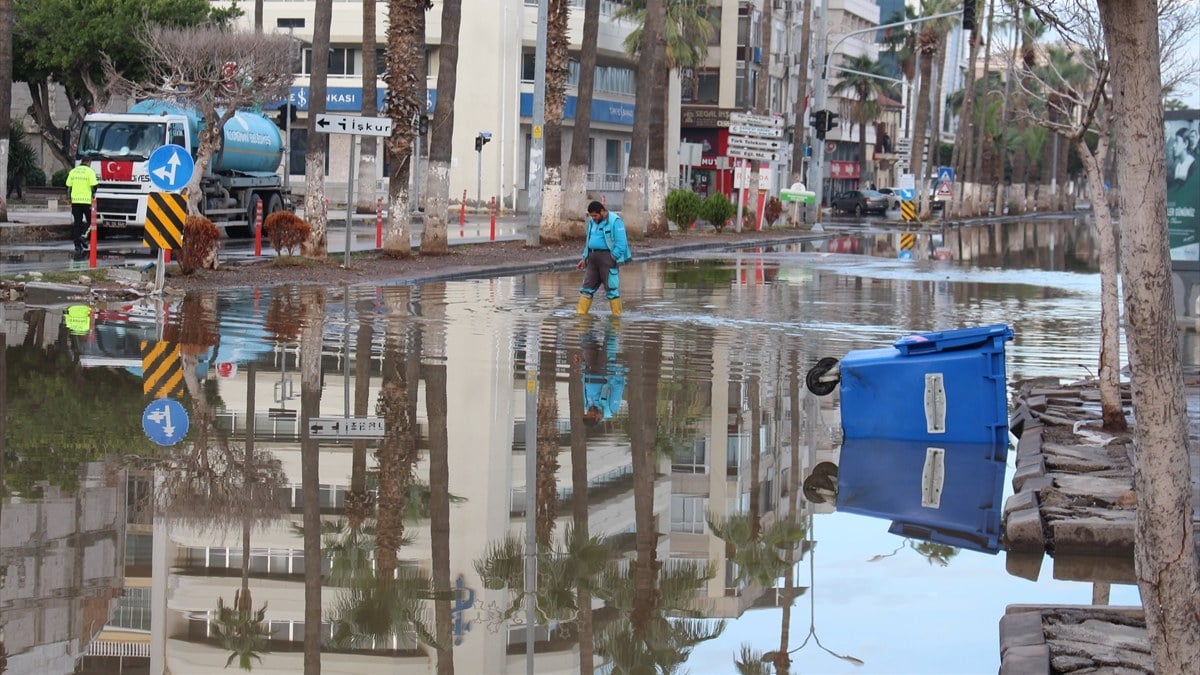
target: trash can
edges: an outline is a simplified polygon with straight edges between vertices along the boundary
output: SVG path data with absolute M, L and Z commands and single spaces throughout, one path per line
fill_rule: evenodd
M 842 446 L 837 473 L 836 510 L 892 520 L 889 532 L 900 536 L 995 554 L 1000 549 L 1000 531 L 1007 445 L 952 443 L 933 443 L 879 439 L 847 439 Z
M 841 411 L 843 432 L 846 439 L 865 438 L 957 443 L 1008 444 L 1008 430 L 1004 343 L 1013 337 L 1013 329 L 1003 324 L 909 335 L 897 340 L 888 348 L 849 351 L 840 363 Z

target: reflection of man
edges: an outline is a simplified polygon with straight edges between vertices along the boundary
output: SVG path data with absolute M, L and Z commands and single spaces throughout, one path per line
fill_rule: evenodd
M 610 420 L 619 412 L 623 396 L 626 368 L 617 362 L 618 342 L 618 334 L 614 323 L 604 322 L 603 346 L 592 330 L 582 335 L 584 399 L 583 422 L 591 427 L 602 420 Z

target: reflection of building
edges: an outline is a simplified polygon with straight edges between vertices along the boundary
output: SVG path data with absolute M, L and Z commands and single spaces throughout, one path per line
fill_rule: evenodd
M 88 647 L 115 609 L 122 582 L 125 510 L 124 472 L 107 469 L 102 463 L 90 463 L 73 496 L 47 486 L 43 497 L 0 504 L 0 612 L 0 634 L 7 659 L 6 674 L 74 673 L 84 653 L 94 653 Z

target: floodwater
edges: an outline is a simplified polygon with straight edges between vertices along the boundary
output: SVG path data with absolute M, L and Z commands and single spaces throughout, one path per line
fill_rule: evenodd
M 586 319 L 573 315 L 580 275 L 566 272 L 402 287 L 284 288 L 191 294 L 182 300 L 104 303 L 87 308 L 5 306 L 4 478 L 8 496 L 0 505 L 0 629 L 10 672 L 222 672 L 229 658 L 261 672 L 296 673 L 318 650 L 323 673 L 426 673 L 452 662 L 456 673 L 630 672 L 644 666 L 726 674 L 749 652 L 791 651 L 792 672 L 996 673 L 998 621 L 1010 603 L 1091 603 L 1092 584 L 1009 573 L 997 528 L 1014 461 L 1005 443 L 941 443 L 853 437 L 866 419 L 904 421 L 907 391 L 881 396 L 867 409 L 841 410 L 839 393 L 814 397 L 804 383 L 816 360 L 887 346 L 909 333 L 1007 324 L 1015 337 L 999 343 L 1008 381 L 1038 376 L 1085 377 L 1096 370 L 1099 334 L 1099 282 L 1090 230 L 1069 220 L 917 235 L 911 261 L 896 258 L 904 244 L 896 232 L 847 230 L 804 245 L 637 263 L 621 270 L 625 315 L 615 321 L 599 299 Z M 528 597 L 535 598 L 532 671 L 527 656 Z M 1112 604 L 1137 603 L 1135 587 L 1113 586 Z M 971 406 L 1002 393 L 970 393 Z M 876 378 L 907 365 L 883 363 Z M 537 560 L 531 584 L 523 562 Z

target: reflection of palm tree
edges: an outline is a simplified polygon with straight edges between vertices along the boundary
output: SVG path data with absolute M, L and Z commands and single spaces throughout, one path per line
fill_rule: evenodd
M 557 478 L 559 445 L 557 393 L 556 389 L 557 373 L 556 363 L 557 337 L 553 332 L 554 326 L 550 324 L 550 332 L 542 336 L 540 341 L 537 403 L 536 456 L 536 539 L 539 545 L 548 546 L 554 529 L 558 503 Z
M 749 643 L 743 643 L 740 647 L 738 655 L 734 663 L 736 671 L 739 675 L 770 675 L 769 669 L 767 665 L 764 661 L 763 653 L 756 650 Z M 778 672 L 786 672 L 784 669 Z
M 570 419 L 572 502 L 572 527 L 577 536 L 587 539 L 589 534 L 588 457 L 585 426 L 581 416 L 573 414 Z M 592 613 L 592 594 L 589 585 L 579 584 L 576 591 L 576 604 L 579 609 L 577 622 L 579 643 L 579 667 L 581 673 L 594 670 L 594 647 Z M 582 411 L 584 404 L 582 354 L 577 346 L 569 361 L 570 365 L 568 397 L 570 411 Z
M 392 637 L 412 634 L 423 643 L 435 646 L 439 643 L 425 621 L 424 601 L 438 598 L 439 594 L 433 591 L 429 577 L 419 569 L 406 565 L 400 565 L 388 576 L 369 576 L 358 580 L 348 589 L 339 595 L 330 616 L 333 625 L 332 642 L 340 648 L 381 648 L 380 643 L 387 643 Z
M 925 558 L 929 564 L 944 567 L 948 566 L 950 560 L 957 555 L 960 549 L 952 546 L 926 541 L 917 541 L 906 538 L 891 553 L 874 555 L 866 562 L 876 562 L 895 555 L 905 548 L 909 548 Z
M 376 450 L 379 469 L 379 500 L 377 516 L 376 555 L 377 573 L 380 578 L 387 578 L 398 565 L 397 554 L 404 531 L 403 516 L 408 500 L 407 485 L 412 479 L 413 467 L 417 457 L 415 430 L 416 401 L 415 388 L 419 370 L 420 348 L 415 344 L 409 344 L 407 354 L 404 349 L 406 340 L 417 341 L 417 335 L 403 333 L 403 327 L 396 325 L 396 315 L 408 307 L 408 289 L 385 289 L 385 300 L 389 307 L 389 318 L 384 350 L 382 385 L 378 397 L 377 414 L 384 418 L 385 435 Z
M 249 609 L 250 600 L 248 590 L 243 596 L 240 590 L 235 595 L 235 607 L 226 606 L 222 598 L 218 597 L 215 617 L 211 625 L 212 635 L 221 645 L 223 649 L 231 651 L 226 663 L 226 668 L 237 659 L 240 669 L 252 670 L 251 658 L 261 662 L 260 654 L 267 651 L 267 641 L 271 636 L 265 620 L 266 604 L 255 612 L 243 611 Z
M 752 516 L 748 514 L 738 514 L 725 518 L 717 518 L 709 514 L 708 525 L 715 536 L 724 541 L 738 570 L 737 581 L 752 580 L 764 589 L 772 587 L 776 579 L 787 570 L 788 564 L 784 556 L 785 552 L 794 548 L 804 537 L 804 525 L 787 520 L 776 521 L 761 529 L 757 537 L 753 535 L 754 525 Z

